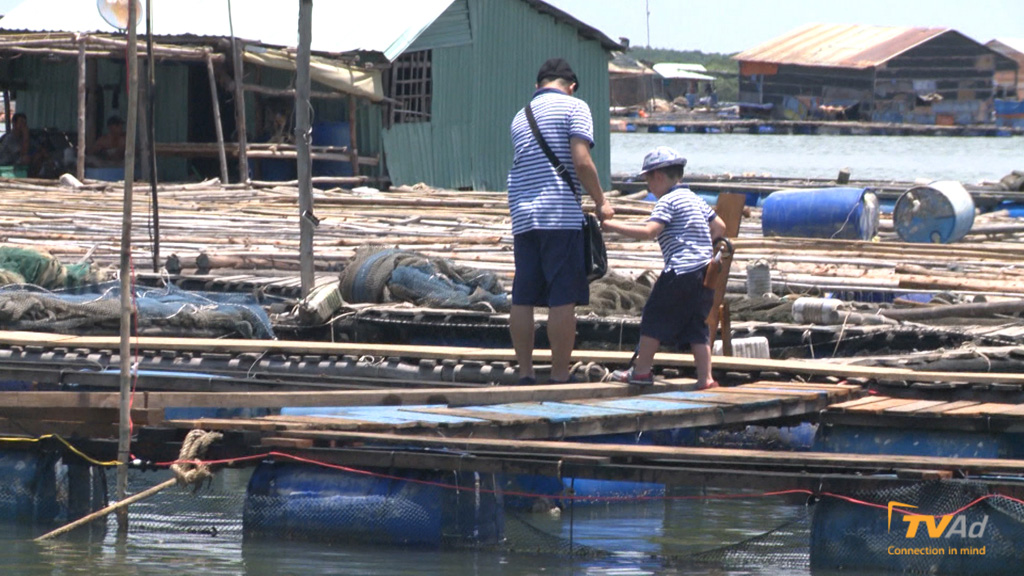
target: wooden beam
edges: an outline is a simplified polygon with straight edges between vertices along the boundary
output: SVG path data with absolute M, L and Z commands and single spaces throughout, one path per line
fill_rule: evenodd
M 367 443 L 436 448 L 509 454 L 526 453 L 558 455 L 577 455 L 663 462 L 749 466 L 763 465 L 778 468 L 797 468 L 813 466 L 839 468 L 885 470 L 952 470 L 972 474 L 997 473 L 1024 475 L 1024 460 L 1007 459 L 961 458 L 804 452 L 800 453 L 741 449 L 679 447 L 615 444 L 597 444 L 551 441 L 510 441 L 495 439 L 449 439 L 391 434 L 314 431 L 278 431 L 281 437 L 329 439 L 339 443 Z
M 164 350 L 242 353 L 249 352 L 269 352 L 318 355 L 343 355 L 347 354 L 436 359 L 500 361 L 515 361 L 515 355 L 511 349 L 325 342 L 141 337 L 132 339 L 133 348 L 144 350 Z M 867 378 L 886 381 L 947 382 L 991 383 L 995 382 L 1024 383 L 1024 374 L 1008 373 L 918 371 L 900 368 L 849 365 L 840 363 L 811 360 L 783 360 L 715 357 L 715 369 L 751 372 L 775 372 L 849 378 Z M 0 344 L 5 345 L 115 349 L 118 338 L 102 336 L 75 336 L 28 332 L 0 331 Z M 626 365 L 632 356 L 631 351 L 575 350 L 572 357 L 574 361 L 597 362 L 612 365 Z M 659 353 L 656 362 L 661 366 L 694 366 L 691 354 Z M 537 362 L 550 362 L 550 350 L 537 350 L 534 357 Z

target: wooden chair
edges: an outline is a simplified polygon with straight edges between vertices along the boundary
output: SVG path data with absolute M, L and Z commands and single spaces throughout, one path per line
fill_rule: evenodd
M 733 354 L 731 339 L 731 324 L 728 303 L 724 300 L 733 256 L 732 243 L 719 241 L 715 245 L 715 258 L 720 259 L 720 267 L 714 285 L 715 294 L 713 304 L 707 320 L 712 343 L 719 334 L 722 341 L 723 355 L 729 356 Z M 715 209 L 718 216 L 722 218 L 726 225 L 726 238 L 737 238 L 746 200 L 746 194 L 723 193 L 718 196 Z

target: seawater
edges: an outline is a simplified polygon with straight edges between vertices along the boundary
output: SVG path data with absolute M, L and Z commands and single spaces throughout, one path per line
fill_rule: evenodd
M 1024 137 L 853 136 L 740 134 L 613 133 L 610 138 L 611 170 L 613 174 L 636 174 L 640 169 L 645 154 L 658 145 L 671 146 L 687 158 L 687 173 L 710 175 L 728 174 L 802 178 L 835 178 L 841 169 L 850 169 L 851 179 L 911 181 L 918 179 L 937 180 L 954 180 L 967 184 L 996 182 L 1014 170 L 1024 170 Z
M 809 525 L 808 510 L 802 498 L 777 496 L 732 498 L 729 492 L 677 487 L 669 491 L 668 498 L 572 506 L 555 515 L 545 512 L 508 512 L 505 531 L 515 548 L 434 550 L 244 538 L 241 523 L 248 470 L 234 469 L 219 472 L 212 481 L 197 491 L 174 487 L 131 507 L 128 535 L 117 535 L 115 518 L 109 517 L 105 531 L 86 528 L 40 543 L 31 540 L 54 527 L 0 524 L 0 572 L 6 576 L 145 576 L 166 575 L 245 576 L 378 574 L 399 576 L 428 575 L 589 575 L 614 576 L 651 574 L 740 576 L 807 575 L 806 552 L 799 550 Z M 797 551 L 790 550 L 774 564 L 756 560 L 767 551 L 764 543 L 718 555 L 716 551 L 780 528 L 796 525 Z M 130 482 L 130 493 L 138 492 L 167 479 L 166 473 L 149 473 Z M 711 551 L 724 559 L 716 565 L 693 557 Z M 745 556 L 742 568 L 734 564 L 736 553 Z M 565 545 L 570 542 L 577 555 L 570 555 Z M 723 568 L 726 556 L 733 558 L 731 566 Z M 768 547 L 780 547 L 775 539 Z

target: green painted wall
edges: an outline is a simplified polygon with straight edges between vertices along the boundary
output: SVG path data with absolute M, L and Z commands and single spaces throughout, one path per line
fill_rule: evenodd
M 430 123 L 399 124 L 382 131 L 389 173 L 394 184 L 412 184 L 423 182 L 438 187 L 504 191 L 512 154 L 509 126 L 515 113 L 527 103 L 534 90 L 537 70 L 547 58 L 559 56 L 569 60 L 580 79 L 581 89 L 577 95 L 589 104 L 594 118 L 595 146 L 592 153 L 604 186 L 610 186 L 608 54 L 598 42 L 580 37 L 575 29 L 533 9 L 522 0 L 468 0 L 473 42 L 469 45 L 433 49 L 433 109 Z

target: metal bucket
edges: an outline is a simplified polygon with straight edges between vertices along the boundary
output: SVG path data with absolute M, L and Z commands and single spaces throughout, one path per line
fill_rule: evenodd
M 863 188 L 838 187 L 819 189 L 783 190 L 775 192 L 765 198 L 762 213 L 762 231 L 765 236 L 799 237 L 868 240 L 878 234 L 879 204 L 875 195 Z
M 893 214 L 894 226 L 899 237 L 906 242 L 927 243 L 953 243 L 964 237 L 973 225 L 975 214 L 975 207 L 972 197 L 958 181 L 936 181 L 926 185 L 912 187 L 900 196 L 894 207 Z
M 746 292 L 748 298 L 760 298 L 767 294 L 772 293 L 771 274 L 771 270 L 770 265 L 765 260 L 759 259 L 747 265 L 746 270 L 747 274 L 746 281 Z
M 801 297 L 793 301 L 792 310 L 793 321 L 798 324 L 812 324 L 831 325 L 839 322 L 839 310 L 843 303 L 841 300 L 829 298 Z

